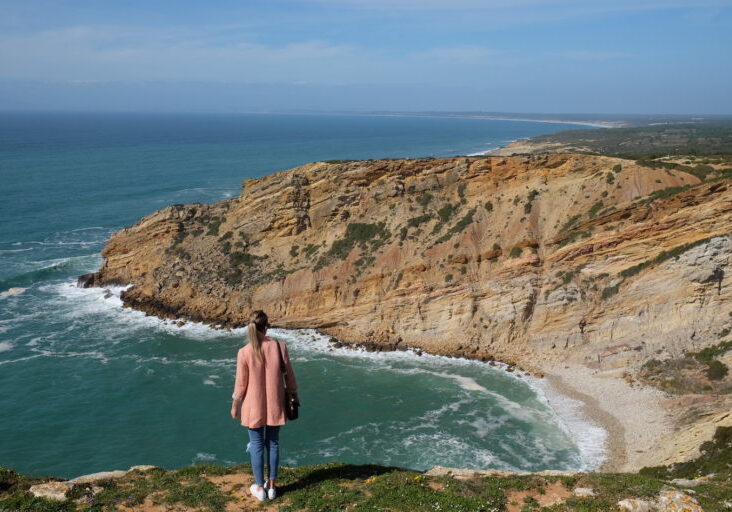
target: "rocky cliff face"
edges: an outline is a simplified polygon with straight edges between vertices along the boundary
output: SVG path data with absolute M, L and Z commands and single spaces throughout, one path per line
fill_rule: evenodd
M 415 346 L 437 353 L 509 360 L 530 368 L 566 360 L 601 368 L 634 367 L 651 358 L 672 357 L 719 342 L 719 333 L 732 326 L 732 236 L 732 196 L 725 173 L 712 172 L 700 177 L 691 172 L 643 167 L 631 161 L 599 156 L 554 154 L 525 157 L 493 157 L 315 163 L 246 182 L 240 197 L 214 204 L 175 205 L 155 213 L 116 233 L 103 251 L 104 263 L 93 284 L 120 283 L 133 285 L 122 295 L 127 305 L 161 316 L 189 318 L 227 326 L 243 324 L 251 308 L 265 309 L 277 326 L 317 328 L 349 342 L 369 342 L 392 348 Z

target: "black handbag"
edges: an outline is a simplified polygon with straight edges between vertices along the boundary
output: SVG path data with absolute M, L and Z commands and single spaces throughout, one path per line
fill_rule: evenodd
M 280 342 L 277 340 L 278 348 L 278 352 L 280 363 L 280 368 L 285 385 L 285 390 L 284 407 L 286 418 L 289 420 L 294 420 L 298 418 L 299 414 L 299 410 L 300 402 L 295 391 L 289 391 L 286 387 L 286 381 L 285 377 L 287 373 L 282 354 L 282 348 Z

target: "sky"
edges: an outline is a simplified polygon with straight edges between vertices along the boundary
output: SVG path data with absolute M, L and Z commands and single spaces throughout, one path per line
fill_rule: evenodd
M 211 0 L 207 2 L 179 0 L 0 0 L 0 109 L 225 112 L 253 112 L 307 110 L 487 111 L 494 112 L 648 114 L 732 114 L 732 0 Z

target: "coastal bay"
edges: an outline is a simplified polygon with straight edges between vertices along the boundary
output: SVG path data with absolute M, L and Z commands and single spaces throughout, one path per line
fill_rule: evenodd
M 1 288 L 0 378 L 7 393 L 0 401 L 0 408 L 8 419 L 3 425 L 3 464 L 27 473 L 70 476 L 148 462 L 171 468 L 199 462 L 237 463 L 243 460 L 241 434 L 215 404 L 228 397 L 229 357 L 242 342 L 241 335 L 188 321 L 182 328 L 177 321 L 162 321 L 122 307 L 119 289 L 77 289 L 76 276 L 96 270 L 102 262 L 99 253 L 109 236 L 123 225 L 170 203 L 212 202 L 236 196 L 242 178 L 257 172 L 260 176 L 307 159 L 431 154 L 435 140 L 446 154 L 474 152 L 484 145 L 500 145 L 517 126 L 528 128 L 522 135 L 558 128 L 541 123 L 509 124 L 482 120 L 397 119 L 260 116 L 237 125 L 232 116 L 122 116 L 30 114 L 7 118 L 2 136 L 3 168 L 14 176 L 7 205 L 14 213 L 0 226 Z M 546 404 L 515 376 L 476 362 L 431 362 L 414 354 L 405 354 L 411 362 L 395 376 L 400 383 L 384 389 L 387 407 L 393 408 L 423 387 L 436 388 L 445 403 L 460 403 L 459 410 L 440 412 L 445 423 L 426 421 L 422 436 L 439 436 L 439 429 L 448 431 L 443 443 L 465 436 L 466 447 L 439 452 L 443 445 L 433 437 L 434 453 L 418 449 L 428 441 L 416 441 L 382 460 L 376 447 L 358 455 L 358 459 L 426 468 L 439 463 L 462 466 L 526 469 L 555 466 L 596 467 L 600 459 L 585 459 Z M 294 465 L 357 456 L 329 453 L 324 438 L 294 436 L 293 444 L 322 448 L 290 452 L 286 461 Z M 349 367 L 350 351 L 302 353 L 302 364 L 314 368 L 313 383 L 323 380 L 317 369 L 323 364 L 332 371 Z M 518 431 L 539 428 L 533 442 L 539 442 L 545 434 L 556 438 L 525 461 L 520 450 L 511 456 L 500 444 L 514 451 L 531 441 L 500 437 L 514 423 Z M 381 131 L 394 130 L 390 141 L 341 138 L 345 125 L 357 132 L 376 123 Z M 256 144 L 246 137 L 247 128 L 279 130 L 290 125 L 291 135 Z M 413 416 L 394 417 L 394 447 L 405 441 L 396 427 L 441 407 L 426 402 Z M 320 145 L 299 138 L 314 125 L 324 131 Z M 471 418 L 474 409 L 502 401 L 491 417 Z M 372 434 L 355 432 L 352 439 L 339 439 L 337 444 L 368 443 Z M 514 419 L 500 408 L 511 405 L 517 399 L 517 414 L 529 414 L 529 420 Z M 165 444 L 146 435 L 150 431 L 175 433 Z M 221 443 L 210 442 L 211 428 L 231 435 Z M 355 379 L 365 383 L 373 373 L 356 368 Z M 37 406 L 30 408 L 11 397 L 24 395 Z M 205 405 L 190 410 L 175 404 L 190 401 Z M 461 453 L 479 450 L 485 457 L 468 459 Z M 509 421 L 496 431 L 491 421 Z M 117 404 L 112 412 L 103 406 L 110 400 Z M 34 193 L 40 185 L 46 190 L 41 198 Z M 494 397 L 480 388 L 499 392 Z M 343 425 L 345 432 L 358 425 Z

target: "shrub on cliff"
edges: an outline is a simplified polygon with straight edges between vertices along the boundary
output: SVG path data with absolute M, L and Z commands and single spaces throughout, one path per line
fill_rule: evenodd
M 707 368 L 706 375 L 710 380 L 720 380 L 727 376 L 729 370 L 725 364 L 717 360 L 714 360 L 709 363 Z
M 221 224 L 225 222 L 225 217 L 215 217 L 211 218 L 208 227 L 206 234 L 210 236 L 219 236 L 219 228 Z
M 640 474 L 666 479 L 671 478 L 695 478 L 701 475 L 715 474 L 715 479 L 728 481 L 732 479 L 732 427 L 717 427 L 713 439 L 702 444 L 699 449 L 701 455 L 693 460 L 668 466 L 647 467 L 640 470 Z
M 377 224 L 357 223 L 348 224 L 344 237 L 333 242 L 330 249 L 318 259 L 315 268 L 317 270 L 327 265 L 331 260 L 336 259 L 342 260 L 346 258 L 354 247 L 358 245 L 365 250 L 375 250 L 382 246 L 389 238 L 391 234 L 386 228 L 385 222 L 381 222 Z

